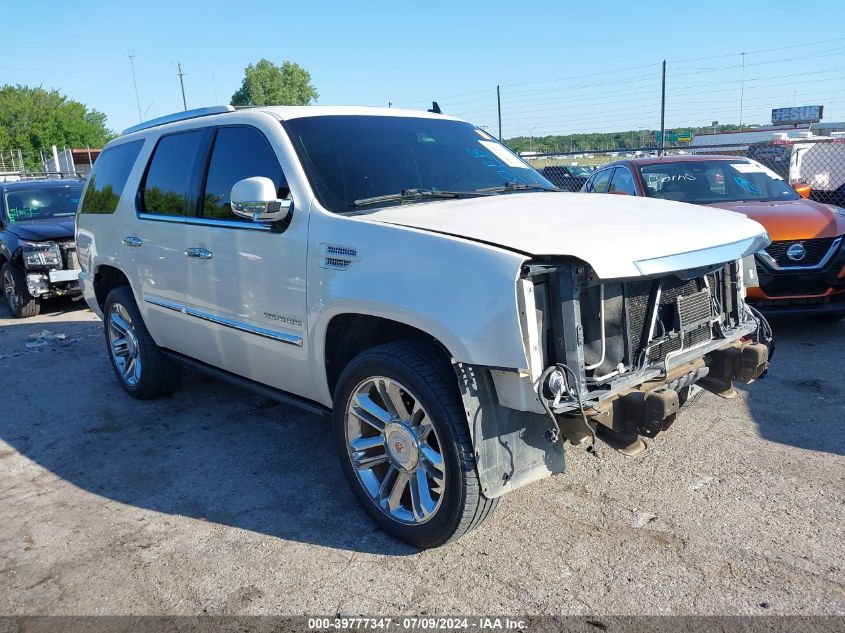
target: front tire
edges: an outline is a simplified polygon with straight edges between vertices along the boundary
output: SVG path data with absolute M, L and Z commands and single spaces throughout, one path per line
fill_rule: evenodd
M 171 393 L 178 386 L 181 372 L 181 367 L 164 355 L 153 339 L 146 327 L 129 286 L 121 286 L 114 289 L 108 294 L 104 307 L 104 329 L 107 348 L 114 372 L 124 390 L 132 396 L 139 399 L 147 399 Z
M 476 471 L 473 448 L 454 373 L 448 361 L 432 346 L 416 341 L 397 341 L 368 350 L 354 358 L 343 371 L 335 390 L 333 416 L 333 436 L 344 474 L 352 490 L 368 513 L 385 532 L 418 548 L 436 547 L 458 538 L 479 525 L 490 516 L 499 501 L 483 497 Z
M 27 318 L 37 316 L 40 311 L 41 303 L 39 298 L 31 296 L 28 290 L 24 273 L 18 266 L 11 262 L 7 262 L 2 267 L 2 279 L 4 294 L 9 310 L 14 318 Z

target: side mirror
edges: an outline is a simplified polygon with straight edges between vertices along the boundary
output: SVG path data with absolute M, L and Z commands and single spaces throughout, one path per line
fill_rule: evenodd
M 265 177 L 253 177 L 238 181 L 232 187 L 230 196 L 231 208 L 236 215 L 258 222 L 278 222 L 286 219 L 290 211 L 292 204 L 292 199 L 278 199 L 277 191 L 273 181 Z
M 809 184 L 801 182 L 802 183 L 796 183 L 792 185 L 793 189 L 798 193 L 801 198 L 809 198 L 812 190 L 811 186 Z

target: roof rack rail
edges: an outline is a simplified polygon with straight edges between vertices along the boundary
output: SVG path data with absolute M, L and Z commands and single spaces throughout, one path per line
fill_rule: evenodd
M 41 171 L 37 172 L 29 171 L 6 171 L 0 173 L 0 182 L 15 182 L 22 181 L 63 179 L 69 178 L 74 179 L 84 179 L 87 177 L 85 173 L 76 171 Z
M 124 135 L 165 124 L 189 119 L 235 111 L 235 107 L 230 105 L 220 105 L 193 109 L 167 115 L 149 120 L 130 127 L 124 130 L 121 134 Z

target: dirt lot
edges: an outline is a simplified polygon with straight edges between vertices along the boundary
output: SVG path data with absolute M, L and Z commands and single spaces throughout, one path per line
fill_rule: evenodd
M 330 445 L 327 422 L 196 374 L 187 374 L 184 387 L 175 396 L 153 402 L 134 402 L 120 390 L 107 361 L 99 321 L 81 304 L 63 303 L 36 319 L 12 322 L 0 307 L 0 366 L 4 388 L 0 430 L 0 614 L 336 614 L 480 613 L 625 614 L 845 614 L 845 399 L 845 326 L 798 322 L 774 324 L 779 344 L 772 373 L 729 402 L 706 393 L 689 413 L 639 457 L 629 460 L 603 446 L 598 459 L 570 446 L 567 473 L 506 496 L 496 516 L 480 530 L 445 548 L 419 553 L 379 533 L 348 492 Z M 28 350 L 27 336 L 45 329 L 68 337 Z

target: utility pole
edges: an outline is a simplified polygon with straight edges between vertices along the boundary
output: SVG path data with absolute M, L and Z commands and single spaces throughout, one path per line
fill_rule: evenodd
M 181 66 L 181 62 L 177 60 L 178 74 L 180 81 L 182 95 L 183 103 L 183 108 L 186 112 L 187 109 L 185 93 L 183 77 L 184 73 L 182 71 Z
M 742 63 L 741 68 L 741 85 L 740 108 L 740 118 L 739 125 L 741 131 L 743 128 L 743 113 L 744 91 L 744 78 L 745 60 L 746 52 L 742 52 L 741 55 Z
M 135 52 L 134 54 L 134 47 L 128 54 L 129 57 L 132 76 L 134 89 L 136 98 L 136 103 L 138 111 L 139 118 L 139 122 L 143 122 L 143 116 L 141 110 L 138 90 L 137 85 L 135 72 L 134 67 L 134 60 Z
M 666 85 L 666 61 L 663 59 L 662 66 L 662 82 L 661 105 L 661 135 L 658 156 L 664 156 L 665 140 L 665 107 Z
M 498 133 L 499 141 L 502 142 L 502 131 L 501 108 L 501 104 L 500 85 L 497 85 L 497 96 L 498 118 Z

